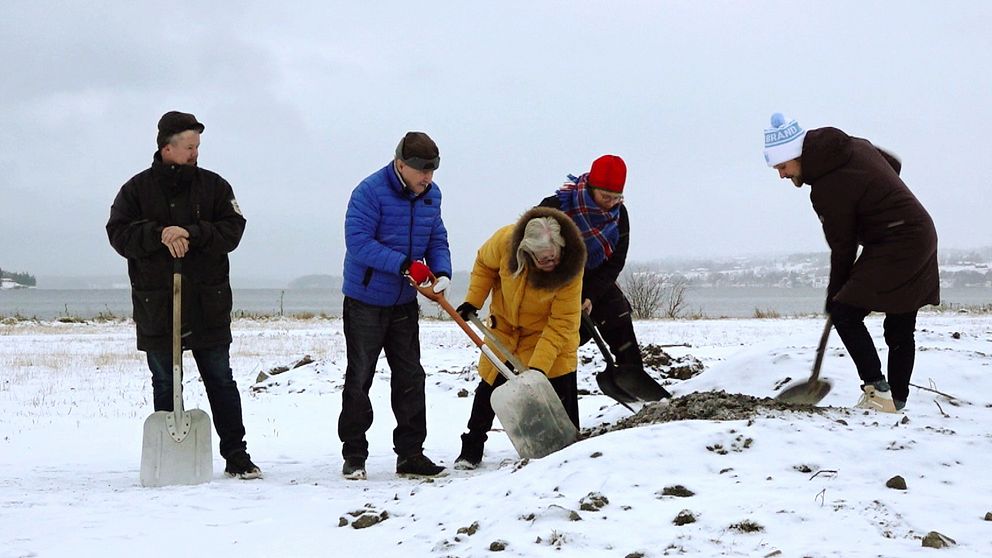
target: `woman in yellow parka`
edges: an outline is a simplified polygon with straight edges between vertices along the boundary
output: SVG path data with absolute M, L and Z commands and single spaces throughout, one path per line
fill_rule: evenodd
M 522 215 L 516 223 L 499 229 L 478 251 L 465 301 L 457 310 L 465 318 L 479 310 L 490 295 L 490 326 L 505 346 L 529 367 L 546 373 L 573 424 L 579 425 L 576 375 L 583 271 L 586 257 L 586 248 L 578 228 L 565 213 L 552 208 L 535 207 Z M 467 433 L 462 435 L 462 450 L 455 463 L 455 469 L 475 469 L 481 462 L 485 440 L 496 416 L 489 400 L 493 390 L 506 381 L 484 356 L 477 367 L 482 380 L 476 390 Z

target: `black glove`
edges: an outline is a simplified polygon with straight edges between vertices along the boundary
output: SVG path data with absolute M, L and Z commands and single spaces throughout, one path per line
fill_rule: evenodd
M 461 318 L 466 321 L 469 321 L 471 316 L 478 314 L 478 308 L 467 302 L 463 302 L 462 304 L 457 307 L 456 311 Z

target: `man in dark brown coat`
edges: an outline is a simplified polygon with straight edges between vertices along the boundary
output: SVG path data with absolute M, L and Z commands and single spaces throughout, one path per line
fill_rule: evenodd
M 937 258 L 937 236 L 932 219 L 898 175 L 902 164 L 894 157 L 863 139 L 849 136 L 841 130 L 829 127 L 805 131 L 793 120 L 788 122 L 777 112 L 772 118 L 772 128 L 765 130 L 765 157 L 768 164 L 799 188 L 805 183 L 811 185 L 810 200 L 821 222 L 831 253 L 831 268 L 827 293 L 826 310 L 857 367 L 864 394 L 858 406 L 889 411 L 902 409 L 906 404 L 915 355 L 914 331 L 917 313 L 922 306 L 939 303 L 939 284 Z M 884 336 L 888 349 L 888 382 L 882 374 L 879 357 L 863 319 L 872 311 L 885 312 Z

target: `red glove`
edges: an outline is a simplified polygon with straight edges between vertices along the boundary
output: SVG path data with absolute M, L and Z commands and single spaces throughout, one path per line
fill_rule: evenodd
M 416 284 L 421 285 L 430 281 L 431 271 L 427 265 L 419 261 L 412 261 L 407 269 L 406 273 Z

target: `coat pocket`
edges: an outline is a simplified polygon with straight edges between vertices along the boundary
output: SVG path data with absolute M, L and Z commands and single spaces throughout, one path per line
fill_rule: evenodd
M 154 337 L 166 335 L 171 331 L 171 289 L 159 289 L 157 290 L 132 290 L 133 316 L 138 334 L 145 337 Z
M 200 285 L 199 290 L 199 299 L 201 307 L 203 326 L 208 329 L 229 326 L 231 322 L 231 315 L 233 304 L 232 290 L 227 282 L 214 285 Z

